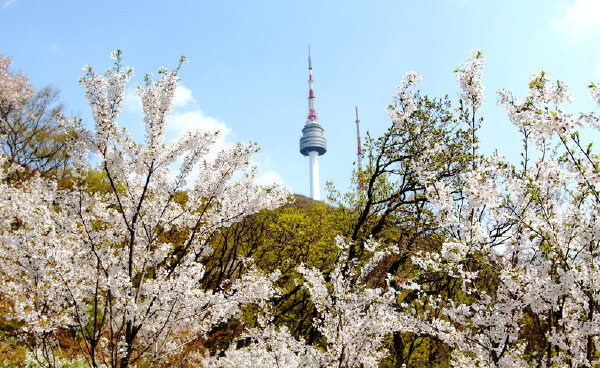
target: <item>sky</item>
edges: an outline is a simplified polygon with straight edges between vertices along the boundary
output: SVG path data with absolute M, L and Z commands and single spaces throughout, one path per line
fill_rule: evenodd
M 100 72 L 112 65 L 111 52 L 119 48 L 123 53 L 123 63 L 134 68 L 136 75 L 127 90 L 124 110 L 119 122 L 141 140 L 144 134 L 141 107 L 134 88 L 142 83 L 145 73 L 156 73 L 160 67 L 174 68 L 183 54 L 189 61 L 179 73 L 181 79 L 167 135 L 172 138 L 187 130 L 222 130 L 218 148 L 242 141 L 257 142 L 262 152 L 254 159 L 261 183 L 279 182 L 298 194 L 309 195 L 309 159 L 299 153 L 299 138 L 308 113 L 308 45 L 311 49 L 317 115 L 328 143 L 328 152 L 319 159 L 322 198 L 326 180 L 343 192 L 353 190 L 350 180 L 356 160 L 355 105 L 359 110 L 362 134 L 380 135 L 391 125 L 385 110 L 406 72 L 415 71 L 424 76 L 420 89 L 423 93 L 458 101 L 458 87 L 454 70 L 468 57 L 470 49 L 480 49 L 486 57 L 483 79 L 486 100 L 480 114 L 485 119 L 480 134 L 484 153 L 499 152 L 518 162 L 520 136 L 496 101 L 496 92 L 504 88 L 513 90 L 520 97 L 526 97 L 529 78 L 533 72 L 546 71 L 551 80 L 562 79 L 570 86 L 574 100 L 571 111 L 589 111 L 595 109 L 586 92 L 589 83 L 600 79 L 600 0 L 502 0 L 359 1 L 355 0 L 263 1 L 199 0 L 178 1 L 0 0 L 0 54 L 11 57 L 13 71 L 21 70 L 38 89 L 50 84 L 61 90 L 61 102 L 91 127 L 91 112 L 78 81 L 86 64 Z

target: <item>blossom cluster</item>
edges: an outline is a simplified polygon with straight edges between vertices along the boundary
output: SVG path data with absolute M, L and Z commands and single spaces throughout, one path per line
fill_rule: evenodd
M 543 140 L 551 138 L 555 134 L 566 136 L 572 132 L 575 127 L 585 127 L 585 121 L 576 119 L 563 108 L 562 104 L 571 101 L 571 96 L 568 95 L 568 87 L 565 82 L 560 80 L 555 83 L 550 83 L 546 73 L 542 72 L 532 74 L 529 83 L 529 97 L 518 100 L 510 90 L 502 90 L 498 92 L 498 104 L 504 107 L 511 122 L 521 129 L 532 133 L 538 147 Z
M 10 58 L 0 55 L 0 106 L 4 107 L 9 106 L 13 107 L 23 102 L 33 95 L 34 91 L 33 86 L 28 83 L 28 78 L 20 72 L 15 74 L 10 71 L 10 65 L 12 61 Z
M 393 101 L 393 108 L 388 108 L 387 113 L 396 125 L 401 125 L 407 122 L 410 122 L 413 114 L 418 110 L 414 100 L 415 92 L 411 89 L 417 86 L 422 81 L 422 77 L 417 72 L 409 72 L 403 77 L 401 86 L 398 86 Z
M 460 98 L 467 107 L 472 107 L 475 111 L 482 107 L 484 98 L 484 87 L 481 81 L 485 57 L 480 50 L 471 50 L 469 58 L 455 70 L 457 80 L 462 91 Z

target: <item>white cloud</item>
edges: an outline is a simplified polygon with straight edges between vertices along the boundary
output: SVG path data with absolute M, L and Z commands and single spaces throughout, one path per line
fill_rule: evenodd
M 5 9 L 17 1 L 15 0 L 5 0 L 2 5 L 2 9 Z
M 230 147 L 234 144 L 227 140 L 232 130 L 223 122 L 215 118 L 207 116 L 199 109 L 183 112 L 173 112 L 169 117 L 169 125 L 168 127 L 169 135 L 178 136 L 188 131 L 196 131 L 209 132 L 218 131 L 221 133 L 209 151 L 205 158 L 209 161 L 215 158 L 217 153 Z M 255 156 L 250 164 L 257 168 L 258 173 L 255 179 L 256 183 L 260 185 L 270 185 L 274 184 L 283 185 L 283 180 L 280 174 L 273 170 L 265 171 L 269 165 L 269 160 Z M 194 178 L 198 175 L 197 170 L 193 170 L 189 178 Z M 240 177 L 234 177 L 235 180 Z
M 181 83 L 176 90 L 174 95 L 173 104 L 174 108 L 185 107 L 189 104 L 195 104 L 196 102 L 192 95 L 192 91 Z
M 168 118 L 168 136 L 172 138 L 180 136 L 186 132 L 197 131 L 207 132 L 220 131 L 220 136 L 215 144 L 215 151 L 219 151 L 227 147 L 226 136 L 231 133 L 231 129 L 227 127 L 225 123 L 215 118 L 206 116 L 202 110 L 196 107 L 190 108 L 195 102 L 190 89 L 180 84 L 176 91 L 173 102 L 174 109 L 170 114 Z M 139 121 L 143 121 L 143 111 L 141 99 L 137 94 L 137 87 L 131 87 L 127 89 L 123 98 L 123 106 L 124 112 L 130 114 L 132 120 Z
M 598 15 L 600 12 L 600 1 L 594 0 L 577 0 L 570 6 L 560 8 L 566 9 L 564 17 L 553 23 L 554 28 L 559 32 L 567 35 L 573 41 L 578 42 L 597 36 L 600 31 L 600 18 Z
M 142 103 L 140 97 L 137 95 L 135 87 L 128 87 L 123 98 L 123 109 L 128 112 L 138 113 L 142 114 Z
M 271 169 L 271 163 L 268 157 L 263 157 L 261 155 L 255 156 L 251 164 L 257 168 L 257 174 L 255 180 L 258 184 L 263 185 L 271 185 L 276 184 L 281 186 L 285 186 L 282 178 L 280 174 L 274 170 Z
M 283 185 L 283 181 L 280 175 L 280 174 L 275 171 L 269 171 L 262 173 L 258 174 L 256 178 L 256 182 L 261 185 L 270 185 L 274 184 Z
M 207 132 L 220 131 L 220 135 L 211 151 L 214 151 L 211 156 L 231 145 L 226 142 L 227 136 L 231 131 L 224 122 L 218 120 L 218 119 L 206 116 L 203 111 L 197 108 L 190 108 L 190 105 L 195 104 L 195 99 L 193 98 L 191 90 L 181 84 L 176 91 L 173 102 L 174 107 L 179 107 L 171 112 L 168 118 L 168 135 L 169 139 L 180 136 L 186 132 L 197 131 Z M 127 89 L 123 98 L 123 109 L 131 121 L 143 121 L 143 111 L 141 99 L 137 94 L 137 87 L 131 87 Z
M 203 111 L 199 109 L 195 109 L 187 112 L 172 112 L 169 118 L 169 129 L 173 129 L 179 134 L 189 131 L 195 131 L 197 130 L 205 132 L 219 130 L 224 135 L 229 133 L 232 131 L 224 123 L 215 118 L 209 117 L 204 115 Z
M 170 114 L 169 119 L 168 132 L 175 136 L 179 136 L 186 132 L 197 131 L 207 132 L 220 131 L 220 136 L 218 137 L 209 154 L 209 158 L 214 157 L 218 152 L 231 146 L 231 143 L 227 143 L 227 136 L 232 130 L 226 126 L 226 124 L 214 118 L 206 116 L 200 109 L 196 109 L 185 112 L 175 112 Z

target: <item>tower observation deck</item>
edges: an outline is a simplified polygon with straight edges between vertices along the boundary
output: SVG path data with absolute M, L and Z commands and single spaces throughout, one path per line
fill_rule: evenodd
M 310 162 L 310 187 L 311 197 L 316 200 L 320 200 L 319 185 L 319 178 L 318 157 L 324 154 L 327 150 L 326 140 L 323 134 L 323 129 L 317 119 L 316 113 L 314 92 L 313 87 L 312 68 L 310 52 L 309 46 L 309 88 L 308 107 L 309 111 L 307 120 L 302 131 L 302 136 L 299 141 L 300 153 L 305 156 L 309 156 Z
M 307 121 L 302 131 L 303 135 L 300 139 L 300 153 L 305 156 L 309 156 L 309 152 L 316 151 L 319 156 L 324 154 L 327 149 L 326 140 L 323 134 L 324 129 L 320 126 L 319 122 L 315 120 L 316 121 Z

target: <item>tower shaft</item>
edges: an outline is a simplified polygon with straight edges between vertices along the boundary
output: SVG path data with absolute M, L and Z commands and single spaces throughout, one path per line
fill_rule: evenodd
M 314 151 L 309 151 L 309 160 L 310 182 L 310 195 L 312 199 L 316 200 L 320 200 L 319 176 L 318 152 Z

